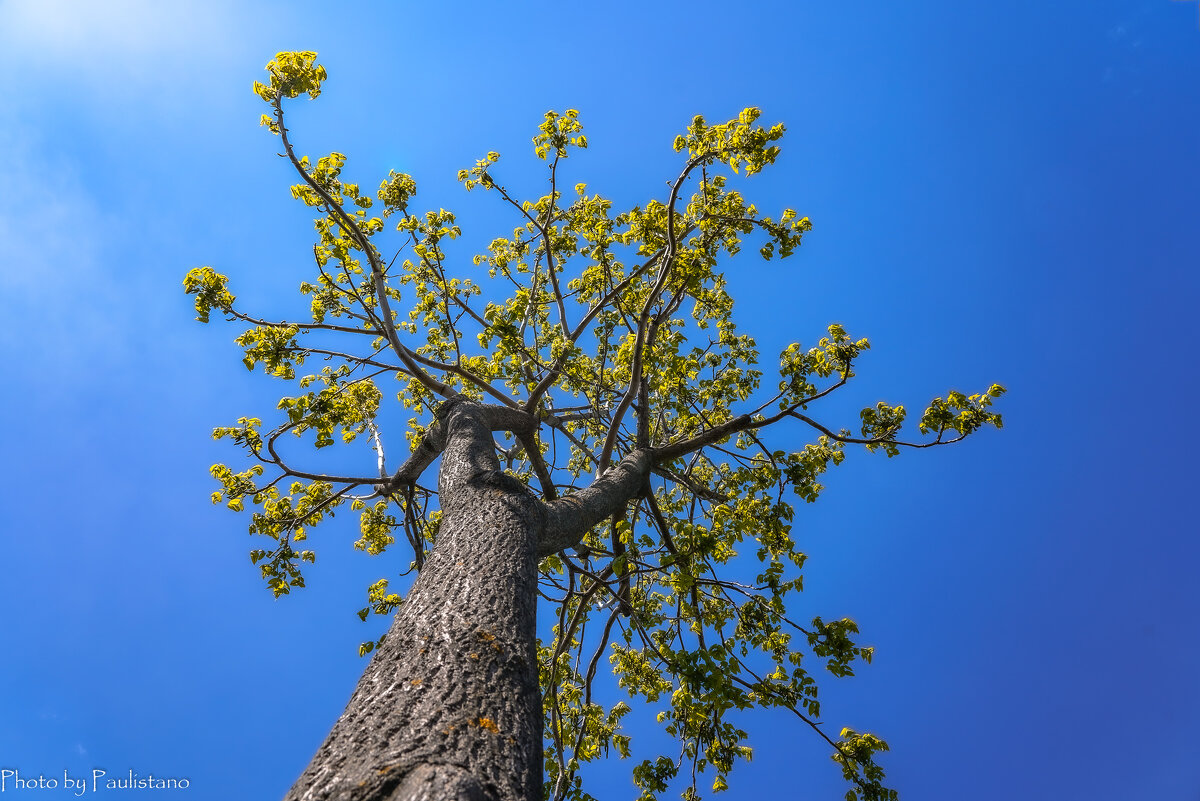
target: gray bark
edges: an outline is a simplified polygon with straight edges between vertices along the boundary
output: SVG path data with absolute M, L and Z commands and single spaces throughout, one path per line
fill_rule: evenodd
M 579 542 L 585 532 L 642 490 L 650 465 L 649 451 L 636 452 L 583 491 L 545 504 L 519 481 L 501 472 L 490 431 L 526 427 L 511 411 L 457 400 L 444 406 L 415 460 L 429 464 L 433 457 L 426 451 L 443 451 L 438 483 L 443 516 L 435 547 L 399 609 L 383 644 L 376 650 L 347 707 L 284 801 L 537 801 L 541 798 L 543 717 L 534 642 L 539 557 Z

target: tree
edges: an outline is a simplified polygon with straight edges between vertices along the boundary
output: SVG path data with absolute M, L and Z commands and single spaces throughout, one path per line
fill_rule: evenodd
M 457 176 L 467 190 L 483 189 L 512 211 L 518 227 L 495 240 L 466 269 L 450 251 L 461 232 L 450 211 L 413 212 L 414 179 L 392 172 L 372 198 L 342 176 L 345 156 L 299 157 L 285 122 L 285 100 L 319 94 L 326 74 L 311 52 L 279 53 L 254 91 L 271 107 L 263 117 L 300 179 L 292 194 L 316 212 L 315 277 L 299 286 L 312 308 L 306 322 L 261 320 L 238 307 L 223 275 L 206 266 L 189 271 L 184 284 L 203 323 L 213 311 L 252 326 L 237 338 L 245 363 L 297 388 L 278 402 L 284 419 L 272 428 L 251 417 L 213 432 L 246 449 L 253 463 L 241 472 L 215 464 L 215 500 L 239 512 L 251 500 L 250 532 L 270 541 L 250 554 L 276 598 L 304 585 L 308 532 L 346 506 L 359 514 L 358 549 L 382 555 L 402 532 L 417 576 L 403 600 L 384 577 L 370 586 L 360 617 L 395 614 L 386 636 L 361 648 L 374 654 L 346 709 L 288 799 L 587 799 L 579 767 L 614 750 L 628 758 L 634 745 L 621 726 L 627 703 L 602 703 L 595 684 L 601 663 L 608 661 L 620 688 L 660 709 L 658 720 L 681 750 L 636 761 L 631 773 L 645 800 L 656 798 L 682 772 L 686 798 L 697 797 L 698 775 L 711 771 L 715 791 L 750 750 L 730 711 L 756 706 L 786 708 L 824 740 L 850 784 L 847 798 L 894 798 L 874 757 L 887 746 L 876 736 L 844 729 L 836 741 L 823 733 L 813 661 L 841 677 L 872 656 L 849 619 L 796 624 L 788 615 L 787 597 L 800 589 L 804 556 L 791 540 L 789 490 L 809 503 L 817 499 L 825 469 L 842 461 L 846 444 L 887 453 L 950 444 L 1002 419 L 989 408 L 1004 388 L 935 398 L 921 416 L 917 440 L 899 439 L 906 409 L 881 402 L 862 411 L 859 434 L 820 422 L 809 408 L 847 384 L 867 343 L 834 324 L 814 348 L 791 344 L 780 356 L 779 379 L 764 383 L 754 339 L 736 330 L 721 268 L 753 237 L 763 258 L 790 257 L 811 225 L 790 209 L 765 217 L 736 188 L 775 161 L 784 126 L 759 126 L 756 108 L 716 126 L 697 116 L 673 144 L 682 163 L 664 198 L 615 214 L 611 202 L 576 183 L 568 203 L 561 173 L 572 150 L 588 146 L 576 111 L 548 112 L 532 143 L 549 176 L 546 195 L 521 201 L 500 180 L 494 151 Z M 314 436 L 316 448 L 367 438 L 374 464 L 348 476 L 298 466 L 283 435 Z M 408 413 L 406 460 L 393 468 L 385 452 L 384 379 L 398 380 L 397 402 Z M 770 448 L 764 431 L 787 419 L 810 427 L 816 440 L 795 452 Z M 386 258 L 382 243 L 389 222 L 401 236 L 396 256 Z M 317 359 L 322 369 L 299 377 L 298 368 Z M 437 461 L 436 489 L 421 479 Z M 539 603 L 551 625 L 537 628 Z

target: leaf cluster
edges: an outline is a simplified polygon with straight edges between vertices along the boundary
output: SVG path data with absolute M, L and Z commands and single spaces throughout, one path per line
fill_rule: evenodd
M 762 126 L 757 108 L 715 126 L 697 116 L 672 143 L 683 162 L 664 195 L 623 210 L 581 181 L 567 184 L 567 161 L 589 146 L 577 111 L 547 112 L 533 139 L 533 154 L 548 180 L 545 195 L 523 198 L 507 189 L 494 150 L 457 174 L 467 192 L 479 191 L 512 214 L 513 227 L 468 255 L 453 211 L 415 209 L 416 180 L 391 171 L 371 197 L 344 176 L 348 157 L 336 152 L 313 159 L 297 153 L 285 120 L 284 99 L 319 96 L 326 74 L 311 52 L 278 54 L 253 90 L 270 108 L 263 118 L 299 179 L 292 196 L 316 213 L 312 271 L 298 286 L 308 306 L 292 321 L 258 319 L 237 306 L 226 277 L 205 266 L 190 271 L 183 282 L 203 323 L 214 311 L 250 327 L 236 339 L 245 365 L 296 388 L 280 399 L 275 428 L 247 416 L 213 433 L 246 451 L 250 468 L 212 467 L 221 488 L 212 498 L 239 512 L 251 500 L 250 532 L 273 543 L 251 553 L 276 597 L 304 584 L 302 563 L 315 561 L 314 551 L 295 549 L 313 527 L 346 504 L 359 518 L 358 548 L 373 556 L 388 554 L 401 533 L 413 553 L 407 568 L 419 570 L 440 522 L 437 492 L 418 480 L 434 457 L 431 434 L 440 400 L 464 398 L 493 405 L 532 424 L 500 433 L 495 447 L 507 471 L 548 501 L 584 490 L 634 453 L 653 453 L 650 479 L 621 511 L 542 563 L 542 596 L 552 614 L 537 649 L 546 715 L 545 752 L 548 798 L 587 799 L 581 766 L 610 754 L 629 759 L 641 799 L 653 799 L 680 782 L 685 798 L 698 798 L 704 773 L 714 791 L 724 790 L 732 767 L 752 754 L 736 714 L 751 707 L 785 708 L 824 742 L 852 785 L 848 798 L 892 798 L 875 757 L 887 747 L 878 737 L 845 729 L 837 741 L 823 732 L 817 673 L 846 678 L 873 656 L 850 619 L 795 621 L 806 558 L 792 536 L 793 500 L 816 501 L 824 473 L 844 460 L 848 444 L 886 452 L 948 444 L 1003 420 L 989 408 L 1004 388 L 935 398 L 919 419 L 920 439 L 904 440 L 905 406 L 880 402 L 861 411 L 859 434 L 817 420 L 810 409 L 850 381 L 869 343 L 833 323 L 813 348 L 794 343 L 780 353 L 777 382 L 767 380 L 754 338 L 738 330 L 725 276 L 731 258 L 752 242 L 763 259 L 791 257 L 813 225 L 791 208 L 765 216 L 741 191 L 779 157 L 783 125 Z M 627 695 L 650 705 L 677 751 L 643 756 L 621 725 L 631 706 L 593 691 L 601 663 Z M 311 452 L 283 446 L 288 432 L 318 447 L 354 447 L 364 469 L 342 476 L 305 464 Z M 764 430 L 787 419 L 810 429 L 814 440 L 790 451 L 766 446 Z M 402 600 L 384 578 L 370 585 L 360 619 L 390 614 Z M 389 458 L 385 445 L 399 435 L 408 458 Z M 310 359 L 326 362 L 320 372 L 298 374 Z

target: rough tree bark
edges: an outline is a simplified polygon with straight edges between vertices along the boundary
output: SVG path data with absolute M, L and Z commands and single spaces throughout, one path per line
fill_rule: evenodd
M 536 656 L 535 622 L 539 558 L 579 541 L 585 532 L 640 492 L 651 464 L 648 451 L 635 452 L 587 489 L 546 504 L 521 482 L 502 472 L 492 439 L 492 430 L 531 430 L 535 418 L 504 408 L 453 400 L 443 406 L 424 443 L 397 475 L 417 473 L 442 452 L 438 481 L 442 518 L 435 547 L 399 609 L 383 643 L 376 651 L 346 708 L 310 764 L 286 796 L 286 801 L 537 801 L 541 798 L 543 717 Z

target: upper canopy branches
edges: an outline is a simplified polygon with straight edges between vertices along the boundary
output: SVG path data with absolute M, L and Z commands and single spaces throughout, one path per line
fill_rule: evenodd
M 781 354 L 779 391 L 760 399 L 761 375 L 754 339 L 737 333 L 720 263 L 757 232 L 762 257 L 790 256 L 812 224 L 791 209 L 768 218 L 731 186 L 725 170 L 753 175 L 776 161 L 784 126 L 762 127 L 757 108 L 716 126 L 697 116 L 673 146 L 687 158 L 664 198 L 613 215 L 612 202 L 576 183 L 569 203 L 560 189 L 560 165 L 575 149 L 588 146 L 576 111 L 548 112 L 532 144 L 547 167 L 550 192 L 533 200 L 518 199 L 492 174 L 501 156 L 493 151 L 458 175 L 465 188 L 492 191 L 519 220 L 511 236 L 495 238 L 473 264 L 488 271 L 488 294 L 444 248 L 462 234 L 449 210 L 416 213 L 409 208 L 418 188 L 411 176 L 391 172 L 372 197 L 342 177 L 346 156 L 336 152 L 315 160 L 297 154 L 285 123 L 283 100 L 306 93 L 315 99 L 327 74 L 311 53 L 282 53 L 268 66 L 269 84 L 255 83 L 255 91 L 272 108 L 262 121 L 282 139 L 285 155 L 301 180 L 292 195 L 316 210 L 315 276 L 299 285 L 310 300 L 310 322 L 266 321 L 237 309 L 224 277 L 208 267 L 193 269 L 184 281 L 203 322 L 213 309 L 254 326 L 239 338 L 248 369 L 260 364 L 271 374 L 290 381 L 307 358 L 319 356 L 330 365 L 299 382 L 306 393 L 280 401 L 288 420 L 264 436 L 258 420 L 243 419 L 238 428 L 218 429 L 217 436 L 233 436 L 279 476 L 261 487 L 243 472 L 221 494 L 233 503 L 248 494 L 263 502 L 286 477 L 390 490 L 419 476 L 381 482 L 378 468 L 355 476 L 328 476 L 295 468 L 275 447 L 281 434 L 316 431 L 318 448 L 332 443 L 335 428 L 346 442 L 369 432 L 382 470 L 382 434 L 375 425 L 382 395 L 376 380 L 390 373 L 405 382 L 397 398 L 407 409 L 430 411 L 437 400 L 464 396 L 527 413 L 513 456 L 549 499 L 638 448 L 652 452 L 659 467 L 787 417 L 804 421 L 834 443 L 859 443 L 893 452 L 903 445 L 922 447 L 963 436 L 1000 418 L 986 409 L 1000 387 L 969 398 L 957 393 L 935 400 L 920 421 L 925 443 L 898 440 L 905 409 L 881 403 L 863 411 L 862 437 L 812 419 L 802 410 L 847 382 L 866 340 L 852 341 L 838 325 L 813 349 L 792 345 Z M 391 219 L 409 258 L 385 259 L 377 243 Z M 424 428 L 418 423 L 407 432 L 410 446 L 419 445 Z
M 664 196 L 623 211 L 583 182 L 568 183 L 563 162 L 588 144 L 576 111 L 547 112 L 532 143 L 549 183 L 546 195 L 524 199 L 506 187 L 498 153 L 490 152 L 457 176 L 467 191 L 481 189 L 510 211 L 515 227 L 468 260 L 453 244 L 463 234 L 452 211 L 413 209 L 418 186 L 410 175 L 391 172 L 372 194 L 343 176 L 347 157 L 337 152 L 314 159 L 297 153 L 285 120 L 285 99 L 319 95 L 326 75 L 311 52 L 280 53 L 255 91 L 270 107 L 261 122 L 280 138 L 285 156 L 298 177 L 292 195 L 316 211 L 313 273 L 299 284 L 310 305 L 305 320 L 263 320 L 238 307 L 225 277 L 207 266 L 191 270 L 183 282 L 203 323 L 214 310 L 252 326 L 238 338 L 246 366 L 296 384 L 297 394 L 280 399 L 281 421 L 271 429 L 249 416 L 213 433 L 243 446 L 257 463 L 242 472 L 214 466 L 221 488 L 213 497 L 240 511 L 247 496 L 255 506 L 250 530 L 273 538 L 274 547 L 251 552 L 276 596 L 304 583 L 299 564 L 316 556 L 297 547 L 308 529 L 346 503 L 361 514 L 359 548 L 379 554 L 403 531 L 419 567 L 439 522 L 435 491 L 420 480 L 445 445 L 444 410 L 468 401 L 500 437 L 495 446 L 504 468 L 537 489 L 546 511 L 547 573 L 564 577 L 562 610 L 582 628 L 590 610 L 633 609 L 626 638 L 643 637 L 642 664 L 626 654 L 618 666 L 647 686 L 649 669 L 680 677 L 670 649 L 690 631 L 723 636 L 729 621 L 773 664 L 759 679 L 723 689 L 817 717 L 808 675 L 783 670 L 791 656 L 781 635 L 783 595 L 797 585 L 782 580 L 783 560 L 804 561 L 791 540 L 785 488 L 812 502 L 822 488 L 817 478 L 853 443 L 887 452 L 948 444 L 1002 419 L 989 408 L 1004 388 L 934 398 L 920 417 L 917 439 L 900 439 L 907 410 L 882 402 L 861 411 L 859 432 L 816 419 L 810 407 L 848 383 L 868 343 L 835 324 L 812 348 L 793 343 L 780 354 L 778 378 L 764 382 L 755 340 L 737 331 L 723 270 L 750 240 L 764 259 L 792 256 L 812 224 L 790 207 L 768 217 L 742 195 L 744 180 L 775 163 L 784 127 L 760 125 L 757 108 L 715 126 L 697 116 L 673 144 L 682 161 Z M 318 448 L 366 437 L 372 454 L 349 476 L 300 467 L 282 445 L 283 434 L 308 434 Z M 741 590 L 715 573 L 744 536 L 756 539 L 765 569 L 756 590 L 768 590 L 771 613 L 734 598 Z M 810 631 L 815 650 L 842 676 L 855 653 L 845 625 L 819 622 Z M 761 430 L 787 418 L 812 427 L 816 441 L 797 451 L 772 450 L 760 439 Z M 579 673 L 582 642 L 564 616 L 549 660 L 555 664 L 576 648 L 575 666 L 552 680 L 591 686 Z M 850 731 L 836 753 L 865 766 L 877 741 Z M 382 383 L 388 375 L 401 383 L 395 399 L 410 414 L 403 447 L 394 446 L 395 407 Z M 592 734 L 574 743 L 577 757 L 606 730 L 581 701 L 577 722 Z M 384 582 L 372 586 L 370 610 L 388 612 L 395 606 Z M 577 544 L 608 567 L 551 555 Z M 554 740 L 555 772 L 567 777 L 569 743 Z M 726 771 L 737 751 L 721 752 L 714 728 L 711 763 Z M 644 789 L 668 769 L 654 763 L 641 771 Z M 297 378 L 297 369 L 316 356 L 323 369 Z M 679 731 L 699 744 L 702 735 L 681 721 Z M 615 624 L 609 616 L 601 650 Z M 609 521 L 607 542 L 597 524 Z

